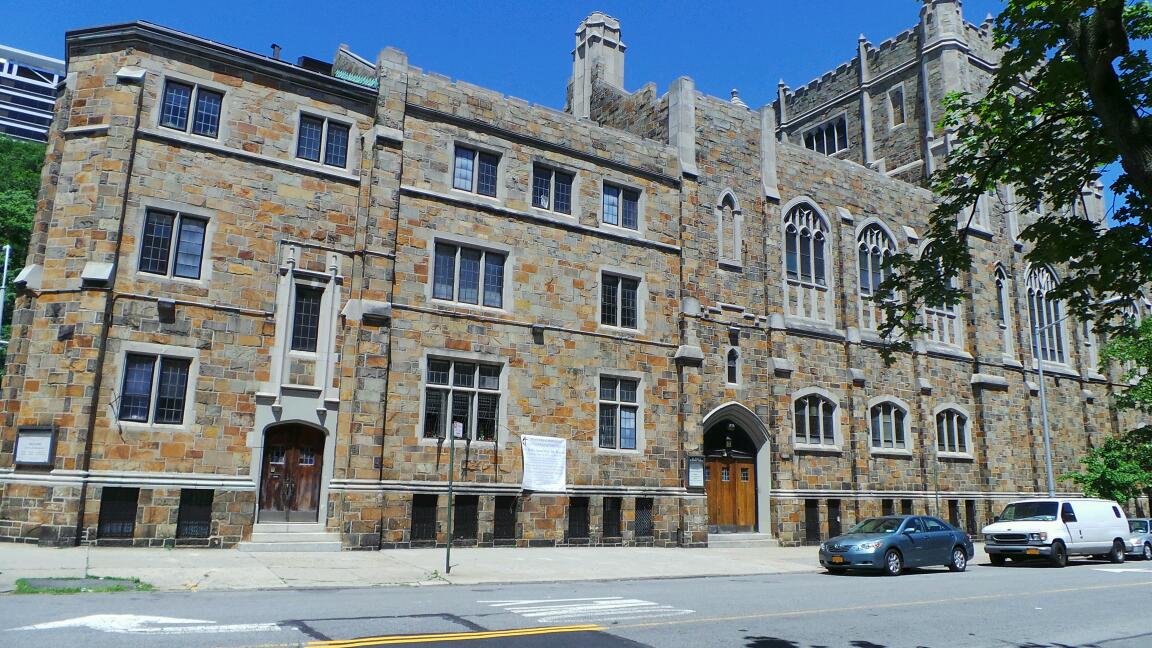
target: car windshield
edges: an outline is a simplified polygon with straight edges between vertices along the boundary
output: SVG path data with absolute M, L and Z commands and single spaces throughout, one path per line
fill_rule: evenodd
M 851 534 L 874 533 L 894 533 L 900 526 L 902 519 L 898 518 L 870 518 L 861 522 L 848 531 Z
M 1021 502 L 1007 505 L 1000 516 L 1000 521 L 1034 520 L 1051 521 L 1057 520 L 1058 502 Z
M 1133 521 L 1129 521 L 1130 531 L 1134 533 L 1147 533 L 1149 528 L 1148 522 L 1143 520 L 1137 520 Z

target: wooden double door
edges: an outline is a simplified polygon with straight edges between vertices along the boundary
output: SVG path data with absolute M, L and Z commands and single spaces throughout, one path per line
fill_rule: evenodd
M 318 522 L 324 444 L 324 434 L 320 431 L 304 427 L 286 427 L 269 430 L 265 435 L 258 521 L 263 522 Z
M 756 528 L 756 467 L 754 458 L 733 456 L 706 457 L 705 464 L 705 479 L 710 529 L 718 532 L 753 532 Z

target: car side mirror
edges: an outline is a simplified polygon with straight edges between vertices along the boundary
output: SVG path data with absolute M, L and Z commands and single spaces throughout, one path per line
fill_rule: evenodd
M 999 522 L 1000 520 L 1000 516 L 994 516 L 993 521 L 995 523 Z
M 903 531 L 904 534 L 911 535 L 915 533 L 917 531 L 914 529 L 908 528 Z

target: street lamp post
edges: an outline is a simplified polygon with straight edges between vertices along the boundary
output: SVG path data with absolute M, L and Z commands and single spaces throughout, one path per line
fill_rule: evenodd
M 1033 354 L 1036 361 L 1038 374 L 1042 429 L 1042 434 L 1044 447 L 1048 497 L 1054 496 L 1055 488 L 1052 462 L 1050 426 L 1048 416 L 1043 364 L 1044 360 L 1039 353 L 1040 344 L 1039 337 L 1041 329 L 1037 315 L 1033 319 Z M 1047 329 L 1061 323 L 1068 316 L 1067 315 L 1047 324 L 1042 328 Z

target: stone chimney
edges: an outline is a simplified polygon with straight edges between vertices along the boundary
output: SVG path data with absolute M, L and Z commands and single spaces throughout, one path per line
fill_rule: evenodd
M 567 111 L 578 117 L 589 118 L 592 90 L 595 82 L 602 82 L 623 90 L 624 70 L 624 52 L 626 48 L 622 41 L 619 21 L 600 12 L 594 12 L 582 22 L 576 32 L 576 46 L 573 52 L 573 73 L 569 83 Z

